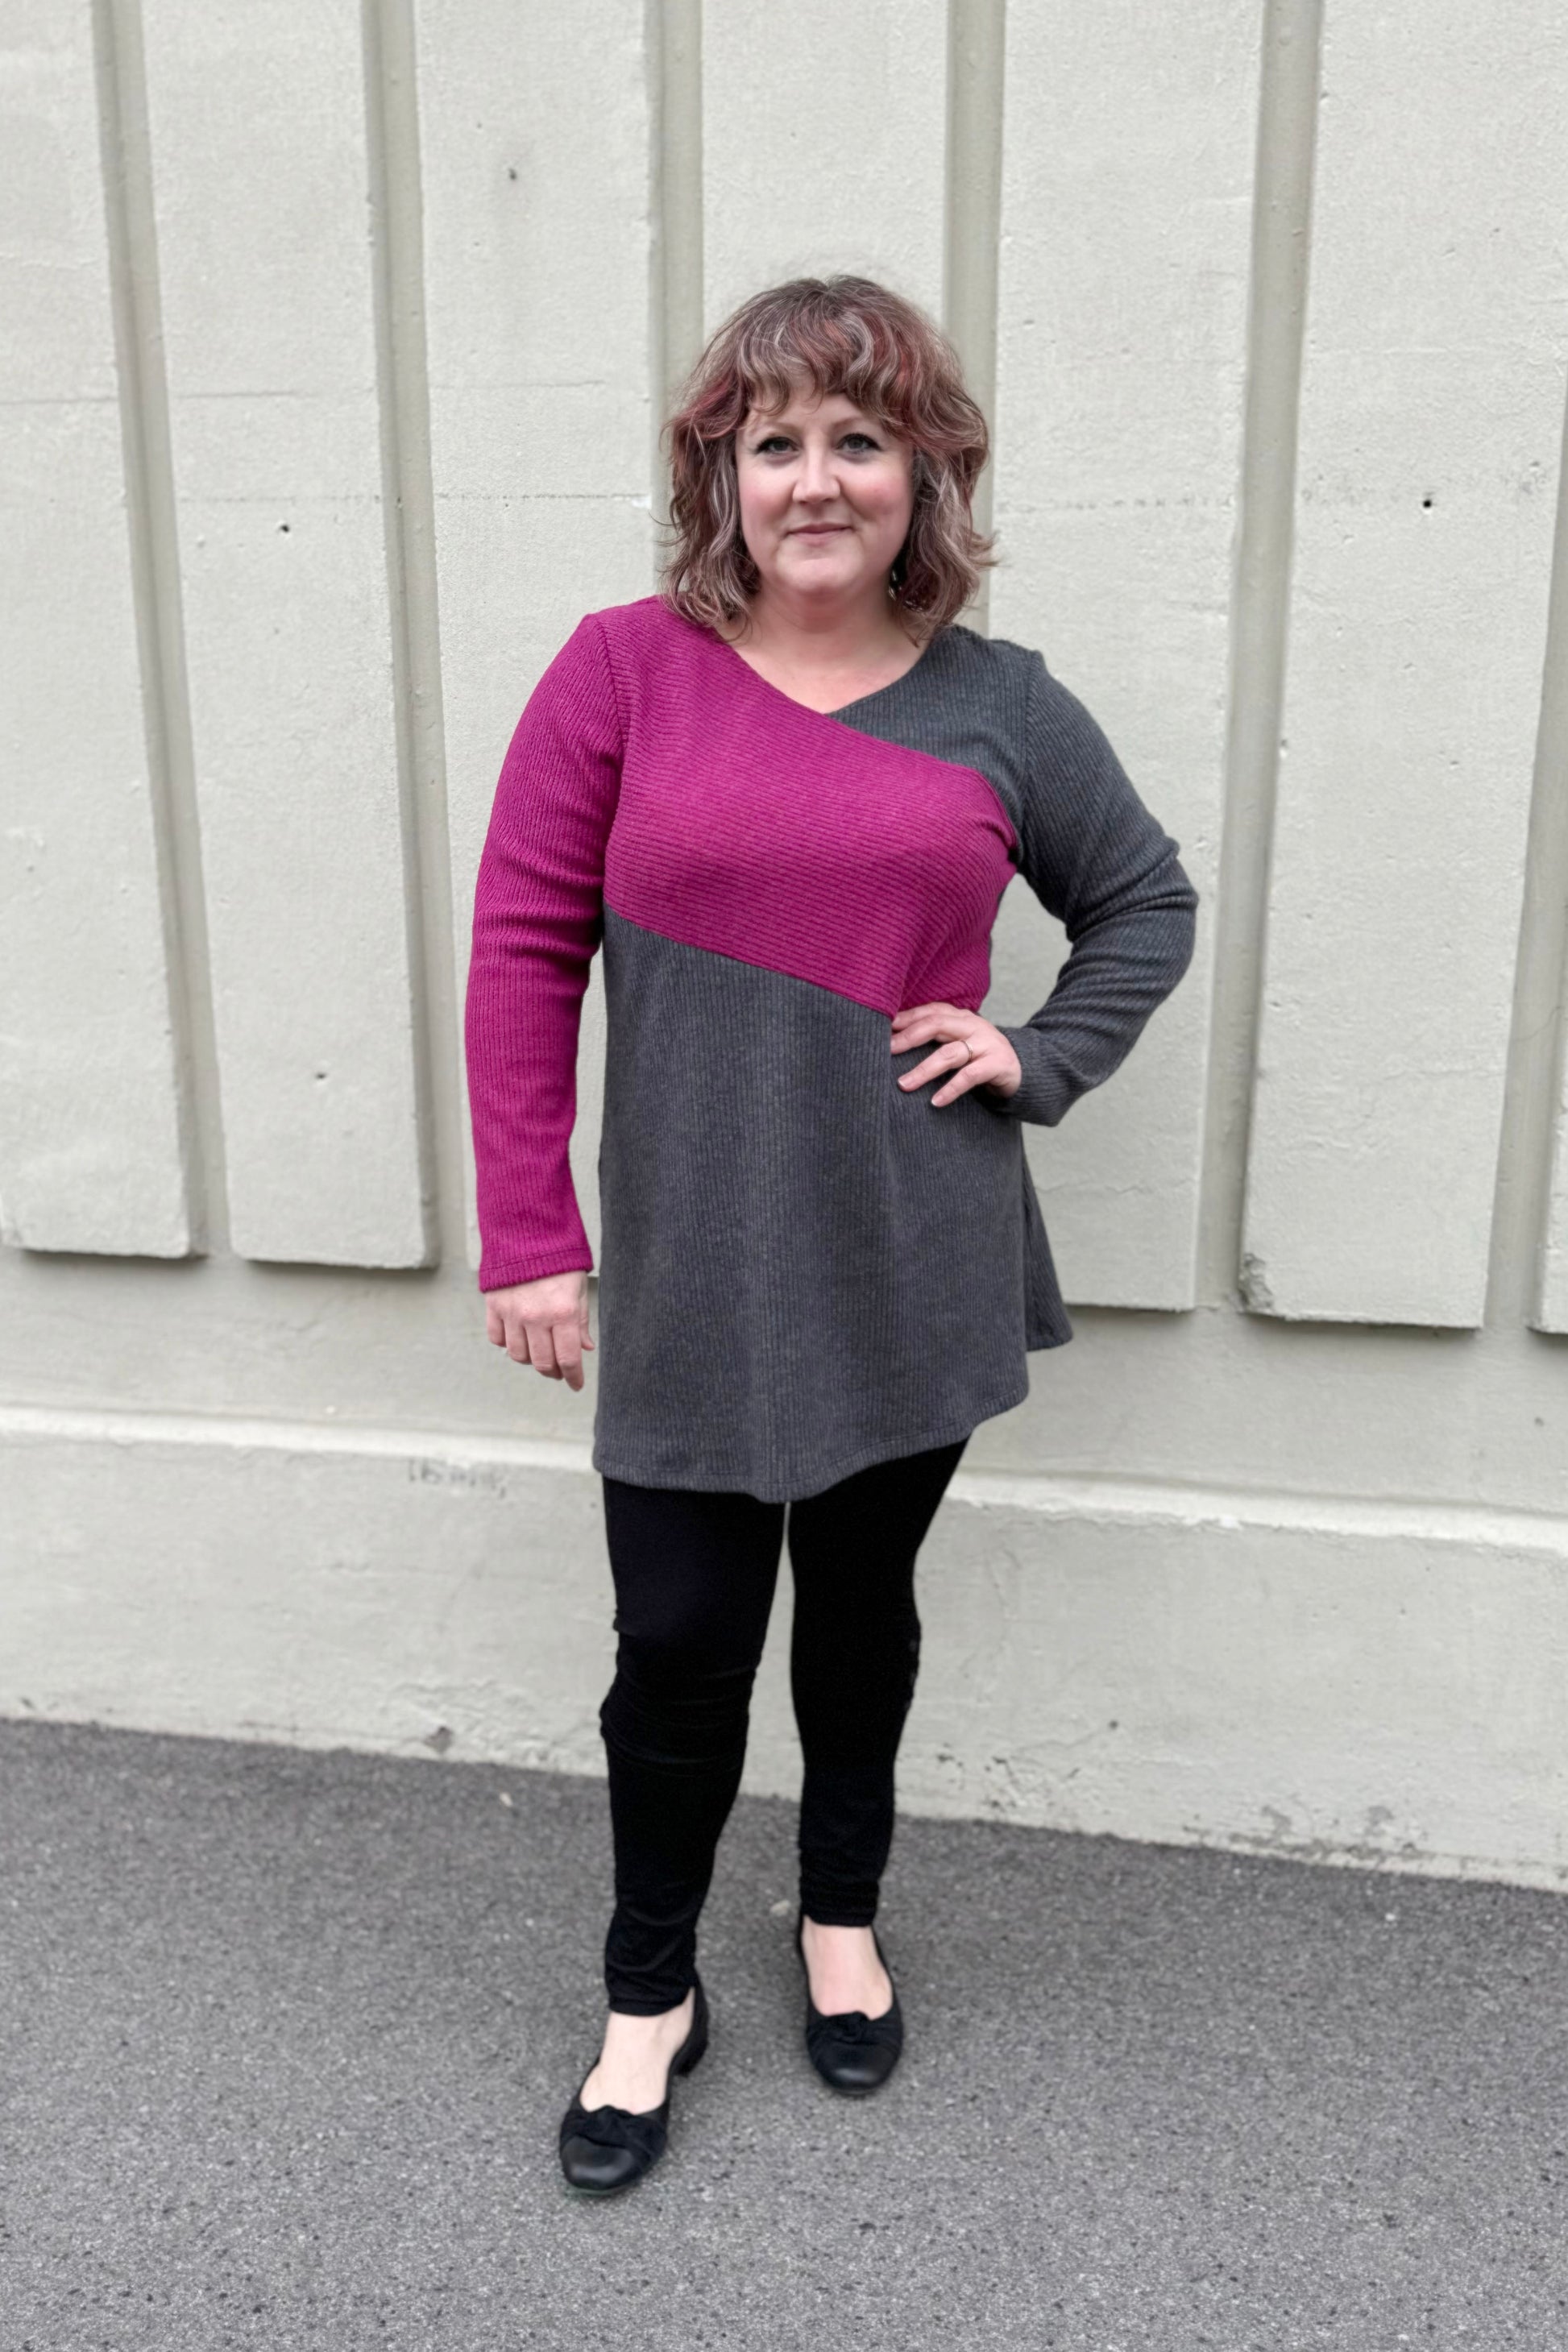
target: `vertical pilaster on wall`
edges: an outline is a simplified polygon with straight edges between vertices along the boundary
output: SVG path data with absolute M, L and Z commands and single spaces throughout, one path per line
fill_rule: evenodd
M 140 0 L 94 0 L 104 160 L 132 567 L 182 1125 L 195 1249 L 225 1248 L 228 1239 L 222 1121 L 212 1003 L 200 835 L 192 752 L 143 67 Z
M 1259 65 L 1258 13 L 1242 0 L 1193 0 L 1180 11 L 1150 10 L 1141 0 L 1031 0 L 1007 16 L 997 354 L 996 568 L 989 590 L 993 632 L 1041 650 L 1049 669 L 1092 710 L 1154 814 L 1175 838 L 1204 904 L 1192 973 L 1110 1086 L 1093 1091 L 1058 1129 L 1026 1138 L 1069 1302 L 1178 1310 L 1194 1304 L 1215 851 L 1222 813 L 1239 472 L 1246 404 L 1247 329 Z M 1046 999 L 1066 945 L 1022 885 L 1013 885 L 998 917 L 994 1019 L 1016 1020 Z
M 1247 393 L 1231 625 L 1231 675 L 1222 828 L 1215 894 L 1207 915 L 1213 939 L 1214 975 L 1198 1256 L 1198 1297 L 1203 1304 L 1237 1303 L 1248 1132 L 1258 1027 L 1288 634 L 1298 417 L 1310 236 L 1311 191 L 1323 0 L 1268 0 L 1264 11 L 1248 304 Z
M 699 357 L 703 341 L 702 0 L 647 0 L 648 68 L 652 96 L 649 149 L 651 236 L 649 290 L 653 511 L 659 525 L 668 522 L 668 467 L 660 437 L 662 425 L 680 385 Z
M 1479 13 L 1465 0 L 1390 0 L 1382 7 L 1326 12 L 1314 207 L 1312 282 L 1303 361 L 1290 644 L 1244 1234 L 1247 1303 L 1286 1318 L 1472 1328 L 1483 1320 L 1544 646 L 1567 339 L 1562 299 L 1562 224 L 1568 206 L 1568 23 L 1551 0 Z
M 1543 1332 L 1568 1334 L 1568 427 L 1559 467 L 1558 506 L 1542 696 L 1524 877 L 1524 891 L 1493 1228 L 1488 1323 L 1528 1322 Z
M 508 741 L 536 680 L 585 613 L 649 593 L 654 384 L 651 119 L 658 76 L 649 62 L 647 0 L 413 0 L 428 359 L 430 462 L 440 620 L 454 1014 L 464 1000 L 475 874 Z M 598 1116 L 605 1028 L 600 961 L 595 958 L 582 1015 L 571 1167 L 591 1242 L 595 1237 Z M 460 1139 L 468 1260 L 479 1263 L 467 1136 Z
M 998 272 L 1003 153 L 1005 0 L 949 0 L 947 89 L 948 102 L 942 320 L 960 355 L 968 386 L 994 430 L 995 411 Z M 982 532 L 990 530 L 993 507 L 994 465 L 988 463 L 975 489 L 974 523 Z M 977 592 L 963 617 L 967 626 L 987 630 L 990 596 L 989 573 L 983 573 Z
M 363 61 L 359 15 L 143 0 L 146 84 L 193 732 L 234 1247 L 248 1258 L 384 1267 L 421 1266 L 431 1253 L 419 1172 L 371 257 Z
M 0 348 L 0 659 L 5 670 L 5 823 L 0 828 L 0 1186 L 5 1241 L 31 1250 L 182 1257 L 200 1244 L 194 1193 L 178 912 L 149 546 L 146 450 L 112 14 L 106 5 L 61 8 L 48 0 L 14 0 L 0 26 L 0 137 L 11 200 L 0 258 L 0 301 L 11 327 Z
M 459 1024 L 455 991 L 425 323 L 417 94 L 411 0 L 362 0 L 372 219 L 373 274 L 397 747 L 421 1190 L 443 1259 L 461 1266 L 464 1243 Z

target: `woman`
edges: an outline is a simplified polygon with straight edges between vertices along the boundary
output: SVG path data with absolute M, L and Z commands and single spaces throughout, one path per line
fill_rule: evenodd
M 791 1680 L 804 1756 L 797 1945 L 806 1979 L 805 2047 L 825 2081 L 853 2096 L 885 2083 L 901 2049 L 902 2016 L 873 1923 L 893 1827 L 894 1760 L 918 1666 L 915 1556 L 973 1429 L 1028 1394 L 1026 1354 L 1071 1338 L 1023 1146 L 1023 1122 L 1050 1125 L 1117 1067 L 1191 959 L 1196 893 L 1094 720 L 1035 652 L 956 624 L 990 552 L 970 516 L 987 434 L 951 347 L 920 311 L 871 281 L 798 279 L 750 300 L 713 337 L 670 424 L 673 546 L 660 594 L 587 614 L 542 677 L 506 754 L 479 877 L 466 1027 L 489 1338 L 519 1362 L 582 1388 L 591 1257 L 568 1169 L 579 1013 L 594 951 L 603 945 L 609 1028 L 601 1150 L 600 1370 L 593 1433 L 616 1601 L 617 1669 L 599 1715 L 608 1767 L 616 1895 L 604 1954 L 609 2013 L 601 2053 L 561 2125 L 561 2165 L 572 2186 L 604 2194 L 639 2179 L 667 2145 L 669 2084 L 707 2046 L 694 1930 L 742 1769 L 749 1704 L 786 1527 L 795 1590 Z M 1016 869 L 1065 927 L 1071 949 L 1047 1004 L 1019 1026 L 982 1018 L 995 908 Z

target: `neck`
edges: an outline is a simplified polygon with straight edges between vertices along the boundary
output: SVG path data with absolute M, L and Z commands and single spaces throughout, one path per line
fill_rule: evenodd
M 895 647 L 908 646 L 915 635 L 879 583 L 850 600 L 825 600 L 795 595 L 762 583 L 739 630 L 752 648 L 786 661 L 793 659 L 817 668 L 855 668 Z

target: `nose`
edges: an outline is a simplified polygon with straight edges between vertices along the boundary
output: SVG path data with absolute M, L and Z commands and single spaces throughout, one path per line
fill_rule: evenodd
M 795 494 L 804 502 L 821 502 L 837 496 L 838 488 L 837 468 L 832 449 L 826 445 L 807 441 L 803 449 L 801 467 L 796 478 Z

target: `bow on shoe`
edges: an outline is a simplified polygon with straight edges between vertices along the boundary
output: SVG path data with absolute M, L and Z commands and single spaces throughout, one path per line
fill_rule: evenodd
M 657 2110 L 637 2113 L 605 2105 L 588 2111 L 576 2104 L 563 2123 L 561 2139 L 584 2140 L 598 2147 L 627 2150 L 638 2158 L 644 2167 L 650 2165 L 663 2153 L 668 2138 L 668 2105 Z
M 819 2012 L 814 2022 L 827 2032 L 834 2041 L 846 2043 L 870 2044 L 889 2039 L 892 2020 L 890 2011 L 874 2020 L 861 2011 L 826 2014 Z

